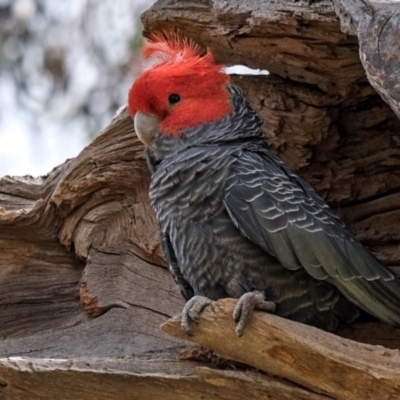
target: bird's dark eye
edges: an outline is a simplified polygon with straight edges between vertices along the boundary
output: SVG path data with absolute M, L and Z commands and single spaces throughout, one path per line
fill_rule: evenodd
M 170 104 L 175 104 L 179 102 L 180 100 L 180 96 L 177 94 L 172 94 L 170 95 L 168 100 Z

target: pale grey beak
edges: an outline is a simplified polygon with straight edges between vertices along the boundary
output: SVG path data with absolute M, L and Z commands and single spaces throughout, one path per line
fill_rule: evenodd
M 160 121 L 160 119 L 154 115 L 137 112 L 134 118 L 134 125 L 135 131 L 138 137 L 146 146 L 150 146 L 153 140 L 155 133 L 157 132 Z

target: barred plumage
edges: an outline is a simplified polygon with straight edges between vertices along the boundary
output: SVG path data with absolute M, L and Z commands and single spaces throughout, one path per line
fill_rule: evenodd
M 264 291 L 266 299 L 276 302 L 278 315 L 331 330 L 336 328 L 340 320 L 350 322 L 358 316 L 359 310 L 353 303 L 379 318 L 394 324 L 400 324 L 400 285 L 391 272 L 382 266 L 344 227 L 342 222 L 308 184 L 303 181 L 280 160 L 269 151 L 260 127 L 261 121 L 244 99 L 239 88 L 232 86 L 230 90 L 234 110 L 228 117 L 215 123 L 189 130 L 182 141 L 159 135 L 155 143 L 158 152 L 152 155 L 154 172 L 151 183 L 150 198 L 157 215 L 164 240 L 164 249 L 177 280 L 185 287 L 186 296 L 202 295 L 214 300 L 224 297 L 239 297 L 252 290 Z
M 146 71 L 145 76 L 130 92 L 129 105 L 141 138 L 146 145 L 146 156 L 151 172 L 150 199 L 160 225 L 163 248 L 171 270 L 187 299 L 191 298 L 204 304 L 225 297 L 239 298 L 236 315 L 240 317 L 237 333 L 242 334 L 247 318 L 242 315 L 256 306 L 285 317 L 333 331 L 341 321 L 352 322 L 363 311 L 393 325 L 400 325 L 400 281 L 349 233 L 342 222 L 313 189 L 269 150 L 261 128 L 262 122 L 246 101 L 240 89 L 228 83 L 229 78 L 223 76 L 219 66 L 212 65 L 212 74 L 207 73 L 212 61 L 211 52 L 201 57 L 194 46 L 180 50 L 180 46 L 188 46 L 187 42 L 174 42 L 169 46 L 167 42 L 155 47 L 168 49 L 166 59 L 154 70 Z M 189 301 L 183 312 L 183 328 L 189 332 L 189 320 L 198 317 L 191 312 L 194 301 Z M 196 72 L 185 67 L 196 64 Z M 198 115 L 192 120 L 188 119 L 195 111 Z M 163 82 L 171 75 L 171 79 L 164 87 Z M 159 77 L 164 65 L 168 67 Z M 195 52 L 194 60 L 188 59 Z M 188 79 L 194 86 L 188 86 Z

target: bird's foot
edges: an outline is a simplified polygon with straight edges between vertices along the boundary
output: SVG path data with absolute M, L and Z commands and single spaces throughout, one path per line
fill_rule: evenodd
M 202 296 L 198 296 L 196 295 L 187 301 L 183 309 L 182 314 L 181 323 L 181 327 L 187 334 L 191 336 L 193 335 L 191 327 L 192 327 L 193 323 L 198 323 L 199 321 L 200 315 L 204 308 L 208 305 L 212 303 L 212 300 L 206 297 Z
M 260 292 L 255 291 L 246 293 L 240 297 L 234 309 L 233 313 L 233 317 L 236 323 L 236 332 L 239 337 L 243 335 L 248 322 L 252 315 L 254 309 L 262 310 L 269 312 L 274 312 L 276 307 L 275 303 L 265 300 L 264 295 Z

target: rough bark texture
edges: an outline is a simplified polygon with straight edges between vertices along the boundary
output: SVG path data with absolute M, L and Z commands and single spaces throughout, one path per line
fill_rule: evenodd
M 147 198 L 149 177 L 140 142 L 135 137 L 130 117 L 124 109 L 103 133 L 77 157 L 64 163 L 44 177 L 5 177 L 0 180 L 0 380 L 0 399 L 251 399 L 387 399 L 400 397 L 398 351 L 359 343 L 272 316 L 256 314 L 243 339 L 234 336 L 230 299 L 207 309 L 192 338 L 183 337 L 175 318 L 162 328 L 178 338 L 165 335 L 159 326 L 181 310 L 184 303 L 166 269 L 159 243 L 156 222 Z M 219 61 L 229 65 L 239 63 L 272 71 L 270 76 L 234 77 L 265 122 L 264 128 L 272 149 L 302 175 L 335 208 L 350 228 L 383 262 L 398 271 L 400 267 L 400 139 L 398 66 L 400 3 L 353 0 L 292 1 L 220 0 L 184 1 L 160 0 L 143 17 L 146 30 L 173 29 L 213 49 Z M 383 324 L 354 324 L 337 332 L 343 337 L 396 349 L 400 347 L 400 332 Z M 224 360 L 181 339 L 190 339 L 233 361 Z

